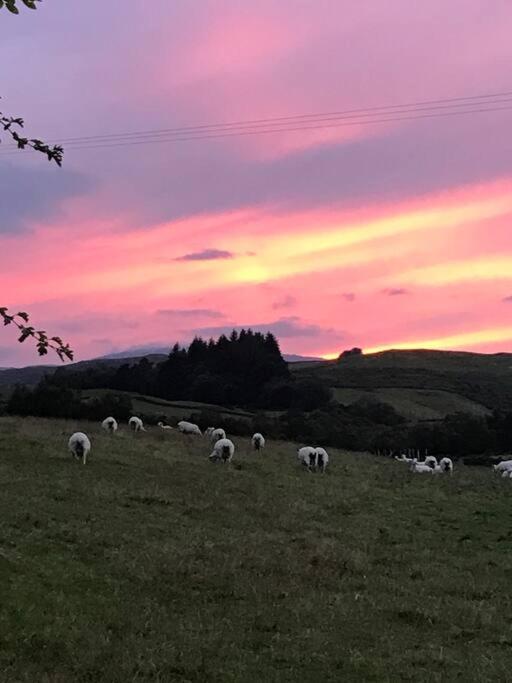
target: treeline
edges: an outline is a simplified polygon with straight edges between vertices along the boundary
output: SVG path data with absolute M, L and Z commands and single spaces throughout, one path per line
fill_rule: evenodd
M 82 392 L 56 384 L 51 377 L 42 379 L 34 389 L 24 386 L 16 386 L 6 404 L 5 411 L 9 414 L 24 416 L 31 416 L 52 418 L 79 419 L 101 421 L 106 417 L 112 415 L 118 420 L 126 422 L 132 414 L 132 402 L 129 396 L 108 392 L 101 396 L 88 398 L 83 396 Z
M 297 380 L 291 376 L 286 362 L 283 358 L 276 338 L 270 333 L 265 335 L 250 330 L 233 331 L 229 337 L 221 335 L 217 341 L 195 338 L 187 349 L 176 344 L 165 361 L 155 364 L 144 358 L 137 363 L 127 363 L 115 368 L 103 365 L 89 367 L 86 371 L 72 371 L 62 367 L 53 375 L 52 382 L 62 387 L 82 390 L 98 388 L 139 393 L 168 400 L 185 400 L 232 407 L 242 407 L 254 409 L 297 410 L 312 410 L 328 403 L 331 398 L 331 390 L 318 380 L 312 379 Z

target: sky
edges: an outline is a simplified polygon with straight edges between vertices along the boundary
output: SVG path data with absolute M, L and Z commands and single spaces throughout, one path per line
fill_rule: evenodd
M 356 345 L 368 351 L 390 348 L 437 348 L 487 352 L 512 351 L 512 109 L 477 114 L 391 121 L 257 135 L 76 149 L 70 144 L 61 170 L 33 152 L 11 152 L 5 139 L 0 148 L 0 305 L 29 312 L 35 327 L 61 336 L 72 345 L 77 360 L 133 349 L 187 343 L 194 335 L 213 336 L 239 326 L 275 332 L 283 352 L 330 357 Z M 451 0 L 368 2 L 357 0 L 213 0 L 91 1 L 44 0 L 37 11 L 21 10 L 17 18 L 0 10 L 1 111 L 24 117 L 29 135 L 56 142 L 74 138 L 331 112 L 512 91 L 510 72 L 512 13 L 510 0 Z M 0 331 L 0 366 L 19 366 L 39 362 L 33 345 L 17 343 L 14 329 Z

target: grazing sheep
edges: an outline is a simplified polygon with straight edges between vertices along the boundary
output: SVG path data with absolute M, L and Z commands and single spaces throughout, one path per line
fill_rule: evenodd
M 114 417 L 109 417 L 104 420 L 103 421 L 101 425 L 104 430 L 110 433 L 115 433 L 118 429 L 118 424 Z
M 227 438 L 226 437 L 226 433 L 224 429 L 220 428 L 215 428 L 217 429 L 214 429 L 210 436 L 211 444 L 215 444 L 218 440 Z
M 212 433 L 216 430 L 215 429 L 214 427 L 207 427 L 203 435 L 204 436 L 207 438 L 211 438 Z
M 503 470 L 501 475 L 503 479 L 504 478 L 510 478 L 512 474 L 512 470 L 508 470 L 506 469 L 504 470 Z
M 423 464 L 425 463 L 420 463 L 415 459 L 414 459 L 410 466 L 410 470 L 415 473 L 426 473 L 433 474 L 434 472 L 434 468 L 433 468 L 428 465 Z
M 184 434 L 189 435 L 197 435 L 201 436 L 202 434 L 200 428 L 196 424 L 186 421 L 180 421 L 177 426 L 179 431 Z
M 440 468 L 443 473 L 448 473 L 453 474 L 453 464 L 452 460 L 448 457 L 444 457 L 440 460 L 439 465 Z
M 163 430 L 173 430 L 173 427 L 169 425 L 167 425 L 160 421 L 160 422 L 157 423 L 157 426 L 161 428 Z
M 403 453 L 399 455 L 401 456 L 394 456 L 395 460 L 396 460 L 400 462 L 407 463 L 409 464 L 416 460 L 414 459 L 416 458 L 409 457 L 405 454 Z
M 312 468 L 316 466 L 316 449 L 309 446 L 305 446 L 297 449 L 297 456 L 299 461 L 308 471 L 312 471 Z
M 265 446 L 265 439 L 261 433 L 255 433 L 252 437 L 251 441 L 253 449 L 257 451 L 262 450 Z
M 322 473 L 324 473 L 326 468 L 329 461 L 329 457 L 327 452 L 324 448 L 320 447 L 315 447 L 316 457 L 315 468 Z
M 73 456 L 77 459 L 82 459 L 83 465 L 87 464 L 86 463 L 87 456 L 91 449 L 91 444 L 89 439 L 86 434 L 79 432 L 75 432 L 70 438 L 68 442 L 68 447 Z
M 130 429 L 137 433 L 137 432 L 142 431 L 146 431 L 143 425 L 143 424 L 142 420 L 138 417 L 134 416 L 130 418 L 128 422 Z
M 433 456 L 427 456 L 423 462 L 424 463 L 420 463 L 435 469 L 438 464 L 437 458 Z
M 506 470 L 512 470 L 512 460 L 506 460 L 494 465 L 493 466 L 493 470 L 496 472 L 502 472 Z
M 226 463 L 231 461 L 233 457 L 235 449 L 233 442 L 229 439 L 225 438 L 221 438 L 214 444 L 212 452 L 209 457 L 211 461 L 216 462 L 220 461 Z

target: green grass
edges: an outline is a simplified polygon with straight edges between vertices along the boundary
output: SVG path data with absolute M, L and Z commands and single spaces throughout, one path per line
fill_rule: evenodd
M 510 581 L 512 577 L 511 482 L 492 476 L 491 471 L 458 467 L 452 479 L 412 476 L 400 463 L 332 450 L 328 474 L 309 475 L 297 468 L 294 444 L 271 442 L 262 456 L 249 455 L 247 440 L 236 439 L 238 450 L 232 468 L 208 463 L 206 441 L 153 430 L 136 436 L 124 431 L 113 438 L 101 433 L 97 425 L 48 420 L 1 418 L 0 423 L 0 680 L 4 683 L 27 681 L 32 683 L 162 681 L 206 682 L 444 681 L 510 681 L 512 624 Z M 79 427 L 90 435 L 94 447 L 86 468 L 71 459 L 66 452 L 67 437 Z
M 401 388 L 387 388 L 365 389 L 346 388 L 334 387 L 333 396 L 338 402 L 348 405 L 362 399 L 376 400 L 390 405 L 401 415 L 410 421 L 423 420 L 442 420 L 446 415 L 461 412 L 479 416 L 484 416 L 490 413 L 488 409 L 476 402 L 468 399 L 455 393 L 437 390 Z

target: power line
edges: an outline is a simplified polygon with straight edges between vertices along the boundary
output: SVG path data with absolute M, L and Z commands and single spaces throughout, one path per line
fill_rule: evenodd
M 509 110 L 512 106 L 494 106 L 512 103 L 512 91 L 494 94 L 423 101 L 407 104 L 385 105 L 380 107 L 364 108 L 343 111 L 248 120 L 219 124 L 210 124 L 124 133 L 109 134 L 68 138 L 60 141 L 69 149 L 78 150 L 130 146 L 148 144 L 213 139 L 252 135 L 293 132 L 350 126 L 379 124 L 420 119 L 452 116 Z M 11 145 L 0 155 L 16 153 L 12 149 L 15 145 Z

